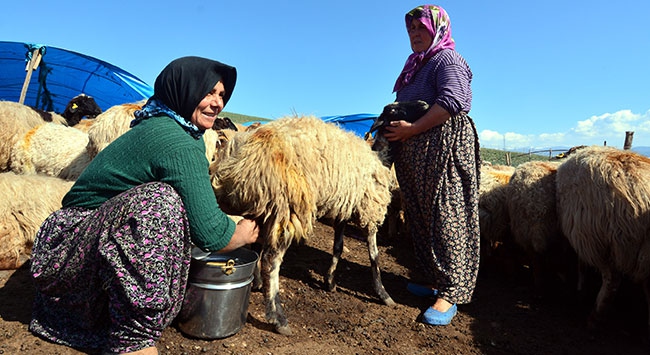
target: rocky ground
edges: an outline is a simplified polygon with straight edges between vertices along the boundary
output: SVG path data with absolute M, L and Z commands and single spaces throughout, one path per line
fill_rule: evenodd
M 411 295 L 405 289 L 412 260 L 408 240 L 380 240 L 383 283 L 398 305 L 392 308 L 381 304 L 371 289 L 368 255 L 365 242 L 351 234 L 346 239 L 346 251 L 339 266 L 337 292 L 325 292 L 323 275 L 327 272 L 333 236 L 331 228 L 319 223 L 314 237 L 304 245 L 295 245 L 287 252 L 281 273 L 281 293 L 294 335 L 289 337 L 277 334 L 265 320 L 262 294 L 252 291 L 246 324 L 237 334 L 223 339 L 201 340 L 185 336 L 175 324 L 165 331 L 157 346 L 162 354 L 387 354 L 650 354 L 645 323 L 648 313 L 640 290 L 633 285 L 625 284 L 617 300 L 616 307 L 605 328 L 595 332 L 587 332 L 584 323 L 597 288 L 580 297 L 559 290 L 544 298 L 535 297 L 524 267 L 515 276 L 489 264 L 482 266 L 473 302 L 459 307 L 459 312 L 449 327 L 433 327 L 417 322 L 417 317 L 432 302 Z M 27 268 L 0 272 L 0 354 L 94 354 L 53 344 L 33 336 L 27 329 L 30 318 L 33 291 Z

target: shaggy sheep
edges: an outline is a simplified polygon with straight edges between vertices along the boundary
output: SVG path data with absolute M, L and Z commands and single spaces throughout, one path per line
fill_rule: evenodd
M 130 124 L 134 118 L 134 112 L 141 109 L 146 101 L 143 100 L 136 103 L 131 103 L 115 105 L 106 110 L 95 118 L 94 122 L 88 130 L 89 143 L 88 146 L 88 154 L 92 160 L 97 154 L 118 137 L 130 129 Z
M 33 128 L 16 141 L 11 151 L 11 160 L 10 167 L 12 171 L 18 174 L 32 174 L 37 173 L 69 180 L 76 180 L 83 170 L 87 167 L 91 160 L 87 150 L 89 139 L 87 134 L 75 128 L 53 123 L 47 123 Z
M 27 132 L 31 129 L 47 122 L 52 122 L 72 126 L 76 124 L 85 116 L 92 117 L 101 111 L 92 97 L 81 94 L 72 99 L 68 104 L 62 115 L 42 111 L 16 102 L 6 101 L 0 101 L 0 131 L 0 171 L 8 171 L 10 164 L 10 160 L 11 150 L 15 142 Z
M 511 240 L 509 225 L 509 216 L 507 206 L 507 197 L 509 193 L 509 182 L 515 170 L 514 167 L 502 165 L 493 165 L 489 163 L 483 163 L 481 166 L 481 177 L 479 189 L 479 218 L 481 234 L 481 258 L 482 260 L 491 258 L 493 253 L 500 248 L 509 248 L 513 245 L 508 245 Z
M 94 118 L 91 118 L 87 119 L 82 119 L 80 122 L 73 126 L 75 128 L 85 133 L 88 133 L 89 130 L 92 125 L 94 124 L 95 120 Z
M 253 130 L 260 126 L 261 122 L 256 122 L 248 126 L 237 123 L 233 123 L 229 118 L 225 117 L 226 118 L 218 118 L 213 125 L 212 129 L 205 131 L 203 136 L 206 149 L 206 157 L 211 164 L 215 160 L 218 149 L 225 145 L 232 137 L 235 133 L 239 131 L 243 132 Z
M 525 254 L 525 263 L 530 265 L 536 291 L 541 295 L 543 290 L 552 289 L 557 293 L 557 288 L 546 288 L 551 280 L 550 276 L 555 275 L 559 276 L 559 280 L 564 282 L 573 281 L 577 267 L 575 254 L 561 232 L 556 207 L 556 173 L 560 163 L 544 161 L 530 161 L 517 166 L 510 180 L 507 196 L 507 210 L 509 214 L 510 229 L 514 242 Z
M 401 142 L 390 142 L 382 135 L 386 132 L 385 127 L 389 125 L 391 121 L 398 121 L 402 120 L 413 123 L 428 111 L 429 106 L 426 102 L 418 100 L 419 101 L 397 102 L 389 104 L 384 107 L 383 111 L 375 120 L 366 136 L 367 140 L 371 133 L 377 131 L 374 141 L 372 145 L 372 150 L 377 151 L 384 162 L 385 165 L 390 167 L 393 163 L 396 155 L 398 154 L 401 147 Z
M 2 196 L 2 203 L 0 203 L 0 269 L 15 269 L 20 267 L 29 257 L 36 233 L 47 216 L 61 207 L 61 200 L 71 187 L 73 182 L 67 181 L 52 177 L 36 175 L 17 175 L 12 172 L 0 173 L 0 196 Z
M 133 113 L 142 107 L 143 101 L 135 103 L 115 105 L 91 120 L 83 120 L 92 122 L 87 133 L 77 127 L 82 124 L 78 122 L 75 127 L 57 126 L 53 124 L 46 124 L 35 127 L 23 134 L 13 146 L 15 150 L 11 154 L 11 170 L 21 174 L 34 173 L 40 173 L 74 181 L 95 156 L 109 144 L 130 128 L 130 123 L 134 118 Z
M 479 188 L 479 219 L 481 236 L 480 251 L 481 269 L 484 273 L 494 271 L 505 275 L 514 281 L 518 277 L 522 267 L 519 251 L 513 239 L 510 228 L 510 217 L 508 211 L 507 198 L 510 193 L 510 187 L 509 183 L 515 168 L 511 166 L 501 165 L 493 165 L 488 162 L 483 162 L 481 166 L 481 176 Z
M 581 260 L 599 270 L 602 282 L 589 322 L 590 327 L 597 326 L 610 308 L 623 277 L 628 277 L 633 281 L 642 283 L 650 311 L 650 197 L 650 159 L 634 152 L 608 147 L 591 146 L 581 149 L 570 155 L 566 161 L 558 168 L 556 176 L 557 192 L 557 206 L 561 229 Z
M 376 240 L 377 229 L 384 219 L 391 196 L 390 190 L 393 182 L 390 171 L 364 141 L 352 133 L 314 117 L 287 117 L 272 121 L 250 131 L 236 133 L 224 148 L 219 150 L 211 168 L 214 191 L 220 205 L 227 214 L 247 216 L 258 221 L 263 242 L 261 258 L 261 277 L 266 305 L 266 317 L 280 334 L 292 334 L 279 299 L 279 270 L 284 254 L 292 243 L 311 236 L 314 222 L 321 218 L 335 221 L 335 237 L 332 262 L 327 274 L 327 285 L 330 290 L 335 290 L 334 273 L 343 249 L 343 233 L 348 220 L 366 232 L 375 291 L 386 305 L 395 304 L 383 287 L 381 281 Z
M 389 241 L 404 238 L 410 239 L 410 227 L 407 222 L 405 217 L 405 213 L 403 208 L 404 204 L 403 197 L 397 181 L 396 174 L 393 166 L 391 166 L 391 172 L 392 178 L 395 182 L 391 190 L 391 201 L 388 207 L 387 213 L 383 223 L 379 228 L 378 235 L 378 239 Z

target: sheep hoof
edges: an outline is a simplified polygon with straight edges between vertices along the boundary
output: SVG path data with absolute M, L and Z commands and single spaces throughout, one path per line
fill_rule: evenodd
M 278 333 L 282 335 L 289 336 L 293 335 L 291 328 L 287 325 L 282 326 L 277 324 L 275 328 Z
M 396 302 L 390 297 L 383 299 L 383 301 L 385 305 L 393 307 L 396 306 Z
M 328 282 L 327 285 L 327 290 L 330 292 L 335 292 L 337 287 L 336 283 L 330 282 Z

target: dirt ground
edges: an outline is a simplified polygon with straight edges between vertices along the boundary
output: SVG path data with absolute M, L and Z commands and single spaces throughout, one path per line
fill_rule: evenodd
M 605 328 L 597 332 L 586 331 L 585 320 L 597 288 L 580 297 L 562 291 L 549 292 L 555 296 L 541 298 L 534 296 L 525 267 L 514 275 L 486 262 L 481 268 L 473 302 L 459 307 L 459 312 L 449 327 L 433 327 L 417 322 L 417 317 L 432 301 L 411 295 L 405 288 L 412 262 L 410 243 L 406 240 L 380 240 L 382 275 L 384 285 L 398 305 L 392 308 L 381 304 L 372 290 L 366 243 L 350 233 L 346 238 L 346 249 L 339 267 L 337 292 L 325 292 L 323 277 L 329 264 L 333 237 L 331 228 L 318 222 L 314 237 L 305 244 L 292 246 L 285 257 L 281 272 L 281 295 L 294 335 L 289 337 L 277 334 L 265 320 L 262 293 L 253 291 L 251 295 L 247 322 L 239 332 L 225 339 L 199 340 L 184 336 L 175 324 L 165 330 L 157 346 L 161 354 L 380 354 L 649 354 L 650 350 L 646 336 L 647 311 L 641 291 L 633 285 L 624 285 L 617 300 L 615 309 Z M 0 354 L 92 354 L 47 342 L 34 336 L 28 331 L 33 291 L 27 267 L 13 272 L 0 271 Z

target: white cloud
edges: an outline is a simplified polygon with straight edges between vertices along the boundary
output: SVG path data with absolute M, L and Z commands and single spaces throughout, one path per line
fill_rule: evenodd
M 636 114 L 629 110 L 622 110 L 614 113 L 607 113 L 597 116 L 593 116 L 585 120 L 578 121 L 574 127 L 565 132 L 545 133 L 524 135 L 512 132 L 500 133 L 496 131 L 484 130 L 479 133 L 481 147 L 512 150 L 529 149 L 542 149 L 561 146 L 569 147 L 579 145 L 601 145 L 605 143 L 611 146 L 623 147 L 626 131 L 634 131 L 633 146 L 650 146 L 650 110 L 642 114 Z
M 507 132 L 503 134 L 495 131 L 487 130 L 482 130 L 479 135 L 479 140 L 482 147 L 498 149 L 504 149 L 509 150 L 524 147 L 528 147 L 536 137 L 533 135 L 524 135 L 512 132 Z

